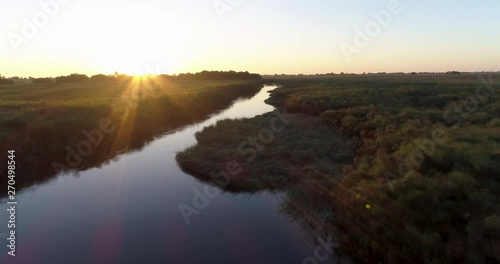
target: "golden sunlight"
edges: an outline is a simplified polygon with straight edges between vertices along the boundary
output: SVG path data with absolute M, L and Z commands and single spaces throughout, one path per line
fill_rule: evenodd
M 195 41 L 190 41 L 189 28 L 193 28 L 190 22 L 173 15 L 165 17 L 156 10 L 148 7 L 134 5 L 121 8 L 121 11 L 113 16 L 113 37 L 109 38 L 110 27 L 99 27 L 109 21 L 109 12 L 102 11 L 95 13 L 91 22 L 96 29 L 92 33 L 95 39 L 104 40 L 95 43 L 93 48 L 96 72 L 116 72 L 135 76 L 153 74 L 173 73 L 179 71 L 180 65 L 188 62 L 191 53 L 184 52 L 195 50 Z M 181 21 L 180 26 L 168 26 L 173 24 L 174 19 Z M 161 25 L 165 33 L 159 33 L 157 25 Z M 165 34 L 173 37 L 166 39 Z

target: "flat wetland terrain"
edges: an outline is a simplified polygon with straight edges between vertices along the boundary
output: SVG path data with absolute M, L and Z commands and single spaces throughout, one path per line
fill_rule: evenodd
M 307 230 L 318 230 L 333 237 L 340 247 L 335 251 L 360 262 L 383 263 L 499 263 L 500 254 L 500 74 L 378 74 L 373 75 L 269 76 L 264 79 L 230 80 L 173 79 L 160 76 L 145 78 L 118 78 L 111 80 L 0 85 L 0 152 L 16 149 L 17 187 L 22 189 L 47 181 L 62 172 L 75 172 L 102 167 L 122 153 L 139 151 L 150 142 L 177 128 L 197 123 L 214 113 L 227 108 L 237 99 L 254 97 L 261 90 L 264 82 L 279 85 L 265 102 L 275 107 L 275 111 L 249 118 L 221 120 L 195 134 L 197 143 L 177 152 L 176 159 L 181 169 L 202 181 L 230 193 L 252 194 L 264 192 L 284 194 L 278 210 Z M 6 188 L 6 181 L 1 181 L 0 188 Z M 0 157 L 0 163 L 6 163 L 6 157 Z
M 261 80 L 173 80 L 159 76 L 136 78 L 128 77 L 105 81 L 87 81 L 56 83 L 5 84 L 0 86 L 0 149 L 3 153 L 11 149 L 16 149 L 18 164 L 18 173 L 26 176 L 19 177 L 17 182 L 19 189 L 50 178 L 61 171 L 78 170 L 96 167 L 114 158 L 117 154 L 129 151 L 138 150 L 157 136 L 177 127 L 196 122 L 219 110 L 225 109 L 235 100 L 242 97 L 251 97 L 262 88 Z M 1 181 L 0 187 L 5 187 L 6 181 Z M 6 157 L 0 157 L 0 162 L 4 162 Z M 89 145 L 83 142 L 93 143 Z
M 199 264 L 338 264 L 500 264 L 500 0 L 492 1 L 336 1 L 332 0 L 302 1 L 226 0 L 110 1 L 15 0 L 0 2 L 0 16 L 3 48 L 0 57 L 0 191 L 0 264 Z
M 183 169 L 201 179 L 232 192 L 255 192 L 272 190 L 286 193 L 286 199 L 281 206 L 281 211 L 312 229 L 320 229 L 336 236 L 341 245 L 340 249 L 360 262 L 381 263 L 497 263 L 500 259 L 500 124 L 500 75 L 478 74 L 403 74 L 397 75 L 277 76 L 267 77 L 282 86 L 272 92 L 267 102 L 277 107 L 287 121 L 277 122 L 275 114 L 269 113 L 249 119 L 223 120 L 196 134 L 198 144 L 178 153 L 177 159 Z M 238 165 L 239 170 L 227 165 L 228 161 Z

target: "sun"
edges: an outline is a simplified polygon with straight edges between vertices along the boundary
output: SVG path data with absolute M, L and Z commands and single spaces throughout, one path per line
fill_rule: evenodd
M 152 74 L 152 72 L 148 72 L 148 70 L 143 67 L 142 67 L 131 65 L 127 66 L 121 66 L 116 68 L 115 71 L 121 74 L 126 74 L 126 75 L 138 77 L 150 75 Z
M 158 14 L 157 20 L 151 17 L 151 12 L 157 11 L 147 9 L 143 12 L 131 8 L 123 10 L 121 8 L 118 15 L 113 17 L 116 22 L 116 26 L 113 30 L 113 38 L 109 38 L 109 31 L 102 31 L 100 35 L 95 36 L 96 39 L 106 39 L 106 41 L 100 41 L 94 50 L 94 55 L 90 59 L 94 65 L 99 68 L 101 72 L 116 72 L 132 76 L 136 76 L 170 74 L 178 72 L 179 68 L 185 68 L 185 65 L 190 63 L 191 52 L 194 48 L 194 44 L 186 42 L 184 37 L 165 38 L 165 34 L 159 34 L 154 25 L 172 24 L 167 23 L 163 20 L 164 14 Z M 181 28 L 173 27 L 168 27 L 168 35 L 176 36 L 186 34 L 187 30 L 182 30 L 185 25 Z M 103 20 L 109 20 L 109 12 L 106 17 L 102 17 Z M 144 14 L 144 17 L 136 17 L 138 14 Z M 129 19 L 135 17 L 138 19 Z
M 175 74 L 176 65 L 170 61 L 168 64 L 164 63 L 149 63 L 138 60 L 130 61 L 120 61 L 117 57 L 116 61 L 120 63 L 114 63 L 108 67 L 106 71 L 109 72 L 109 71 L 121 74 L 138 77 L 152 77 L 164 74 Z

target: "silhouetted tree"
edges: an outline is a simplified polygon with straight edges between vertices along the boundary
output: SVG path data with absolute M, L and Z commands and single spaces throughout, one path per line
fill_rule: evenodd
M 11 79 L 5 78 L 4 76 L 0 75 L 0 84 L 12 84 L 15 82 Z
M 66 76 L 60 76 L 55 78 L 56 83 L 60 83 L 75 82 L 84 82 L 89 81 L 89 77 L 87 75 L 81 74 L 75 74 L 77 73 Z
M 170 79 L 185 80 L 249 80 L 254 79 L 258 80 L 263 78 L 258 74 L 252 74 L 247 71 L 243 72 L 229 71 L 203 71 L 198 73 L 183 73 L 176 76 L 172 75 L 161 75 L 161 77 Z
M 116 74 L 115 77 L 116 75 L 116 80 L 120 82 L 128 82 L 132 80 L 133 78 L 133 76 L 129 76 L 129 75 L 114 73 Z
M 54 83 L 54 79 L 50 78 L 34 78 L 32 79 L 33 83 Z
M 96 74 L 98 75 L 93 75 L 90 79 L 90 81 L 97 82 L 110 81 L 114 81 L 117 79 L 113 76 L 106 75 L 100 74 Z

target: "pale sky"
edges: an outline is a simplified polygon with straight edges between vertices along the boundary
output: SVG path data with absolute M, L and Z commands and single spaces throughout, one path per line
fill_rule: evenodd
M 56 76 L 77 73 L 89 74 L 121 72 L 131 74 L 191 72 L 205 70 L 226 70 L 249 71 L 263 74 L 292 73 L 431 71 L 500 71 L 500 0 L 471 1 L 455 0 L 432 1 L 428 0 L 343 0 L 161 0 L 27 0 L 0 0 L 0 74 L 6 76 Z M 356 45 L 357 28 L 366 35 L 368 42 Z M 390 20 L 376 20 L 373 12 L 390 14 Z M 367 24 L 374 30 L 365 33 Z M 42 3 L 51 3 L 47 9 Z

